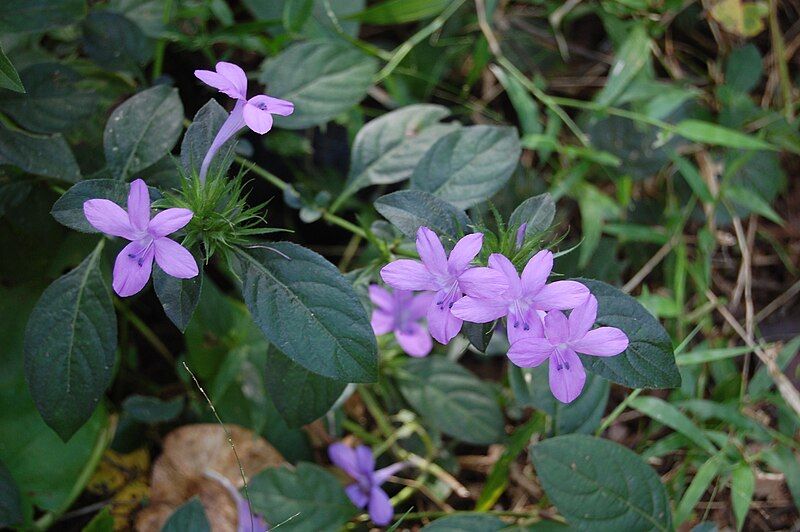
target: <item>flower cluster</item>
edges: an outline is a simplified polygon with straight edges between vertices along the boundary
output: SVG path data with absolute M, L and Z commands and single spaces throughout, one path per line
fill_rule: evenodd
M 569 403 L 580 395 L 587 377 L 578 354 L 606 357 L 617 355 L 627 349 L 628 339 L 624 332 L 614 327 L 594 327 L 597 314 L 597 300 L 584 285 L 575 281 L 547 282 L 553 267 L 553 254 L 547 250 L 540 251 L 529 260 L 520 275 L 510 260 L 502 254 L 490 254 L 487 267 L 472 266 L 471 263 L 481 250 L 483 235 L 479 233 L 467 235 L 456 244 L 448 257 L 438 236 L 425 226 L 419 228 L 415 245 L 422 261 L 399 259 L 381 269 L 382 280 L 401 294 L 392 296 L 377 286 L 370 288 L 371 299 L 378 307 L 373 314 L 373 329 L 379 335 L 393 330 L 403 350 L 414 356 L 425 356 L 431 348 L 423 349 L 424 330 L 418 322 L 422 315 L 421 307 L 427 303 L 428 329 L 435 340 L 445 344 L 458 334 L 464 322 L 489 323 L 504 317 L 510 346 L 508 358 L 519 367 L 535 367 L 549 360 L 549 380 L 551 391 L 560 402 Z M 421 291 L 424 295 L 414 296 L 410 291 Z

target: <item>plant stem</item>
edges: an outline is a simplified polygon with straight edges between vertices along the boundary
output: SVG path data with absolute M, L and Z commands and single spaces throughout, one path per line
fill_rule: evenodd
M 618 418 L 627 407 L 629 403 L 637 397 L 643 390 L 637 388 L 630 393 L 603 421 L 600 427 L 595 432 L 595 436 L 601 436 L 604 431 Z
M 158 353 L 173 367 L 175 366 L 175 359 L 170 351 L 166 346 L 150 328 L 134 313 L 118 299 L 114 298 L 114 307 L 119 311 L 128 322 L 133 325 Z
M 162 75 L 164 57 L 167 41 L 163 38 L 159 38 L 156 44 L 155 54 L 152 73 L 152 80 L 154 81 Z M 169 23 L 172 5 L 172 0 L 165 0 L 162 13 L 162 22 L 165 24 Z

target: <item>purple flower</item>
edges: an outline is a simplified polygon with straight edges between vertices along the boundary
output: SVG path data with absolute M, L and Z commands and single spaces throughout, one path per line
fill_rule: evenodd
M 295 107 L 291 102 L 264 95 L 258 95 L 247 100 L 247 78 L 244 71 L 237 65 L 226 62 L 217 62 L 216 71 L 202 70 L 195 70 L 195 76 L 205 83 L 236 100 L 234 108 L 227 120 L 223 124 L 213 141 L 202 163 L 199 178 L 204 181 L 212 159 L 221 146 L 246 125 L 257 134 L 265 134 L 270 130 L 273 124 L 272 114 L 287 116 L 293 113 Z
M 328 454 L 332 462 L 356 481 L 345 488 L 345 492 L 356 507 L 361 508 L 368 508 L 368 513 L 375 524 L 385 526 L 393 519 L 394 511 L 388 496 L 380 487 L 386 480 L 396 472 L 407 465 L 403 462 L 394 464 L 385 468 L 375 471 L 375 461 L 371 449 L 363 444 L 354 449 L 340 442 L 328 446 Z
M 476 292 L 481 291 L 490 297 L 499 295 L 505 291 L 508 285 L 503 275 L 496 271 L 485 267 L 470 267 L 470 263 L 482 248 L 483 237 L 482 233 L 474 233 L 466 236 L 459 240 L 448 257 L 437 235 L 427 227 L 420 227 L 417 233 L 416 245 L 421 261 L 406 259 L 397 260 L 382 268 L 381 275 L 385 283 L 396 289 L 435 292 L 428 309 L 427 316 L 429 330 L 434 339 L 443 344 L 447 343 L 459 333 L 463 320 L 450 313 L 454 303 L 460 299 L 464 292 Z
M 527 336 L 542 337 L 542 326 L 538 311 L 557 309 L 563 310 L 573 308 L 583 302 L 589 294 L 589 290 L 583 285 L 574 281 L 557 281 L 546 285 L 553 266 L 553 253 L 543 249 L 531 258 L 520 276 L 511 261 L 501 254 L 491 254 L 488 262 L 490 268 L 503 274 L 507 282 L 508 289 L 499 294 L 480 285 L 471 286 L 464 292 L 468 294 L 453 306 L 452 313 L 462 320 L 479 323 L 487 323 L 507 315 L 507 332 L 510 343 Z
M 237 509 L 237 532 L 269 532 L 269 527 L 264 519 L 261 515 L 253 513 L 248 502 L 235 487 L 228 478 L 210 469 L 205 475 L 219 482 L 226 490 L 232 499 L 235 501 Z
M 559 310 L 554 310 L 547 313 L 544 319 L 544 338 L 522 338 L 512 343 L 508 355 L 509 359 L 519 367 L 535 367 L 549 359 L 549 383 L 551 391 L 558 400 L 564 403 L 570 403 L 579 396 L 585 383 L 586 375 L 581 361 L 576 353 L 605 357 L 618 355 L 627 349 L 629 342 L 625 333 L 616 327 L 601 327 L 592 330 L 597 314 L 597 299 L 590 295 L 583 304 L 573 309 L 568 318 Z
M 515 241 L 516 249 L 521 248 L 525 240 L 525 236 L 527 228 L 527 222 L 521 224 L 516 233 L 516 237 Z
M 400 347 L 408 354 L 415 357 L 424 357 L 432 350 L 432 339 L 427 329 L 420 322 L 425 316 L 430 305 L 432 294 L 420 294 L 415 296 L 412 291 L 400 290 L 395 290 L 391 293 L 378 285 L 374 284 L 369 287 L 369 298 L 376 307 L 372 312 L 371 323 L 374 333 L 380 335 L 393 332 Z
M 92 199 L 84 202 L 83 209 L 88 222 L 96 229 L 108 235 L 121 237 L 131 241 L 117 256 L 113 271 L 113 287 L 118 296 L 125 297 L 138 293 L 147 283 L 151 274 L 154 259 L 164 272 L 174 277 L 185 279 L 198 276 L 198 267 L 191 253 L 181 245 L 166 236 L 184 227 L 194 217 L 191 210 L 180 208 L 171 208 L 160 212 L 151 219 L 149 191 L 143 180 L 137 179 L 131 183 L 127 206 L 127 212 L 115 203 L 106 199 Z

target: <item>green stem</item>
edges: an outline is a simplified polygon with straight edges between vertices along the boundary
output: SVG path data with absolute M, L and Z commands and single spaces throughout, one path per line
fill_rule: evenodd
M 160 38 L 156 44 L 155 54 L 152 73 L 152 79 L 154 81 L 161 76 L 163 68 L 163 62 L 167 43 L 166 39 Z M 172 0 L 165 0 L 162 15 L 162 22 L 165 24 L 169 23 L 172 5 Z
M 438 511 L 416 512 L 406 514 L 406 519 L 410 520 L 414 519 L 431 518 L 436 518 L 445 516 L 464 515 L 489 515 L 501 517 L 533 518 L 537 518 L 539 515 L 538 511 L 523 512 L 515 511 L 491 510 L 489 511 L 478 512 L 464 511 Z
M 636 398 L 644 390 L 640 389 L 635 389 L 604 419 L 600 427 L 596 430 L 595 435 L 599 437 L 622 413 L 626 409 L 630 402 Z
M 114 298 L 114 307 L 119 311 L 128 322 L 136 328 L 139 332 L 162 357 L 173 367 L 175 366 L 175 359 L 170 351 L 166 346 L 145 322 L 143 321 L 118 299 Z

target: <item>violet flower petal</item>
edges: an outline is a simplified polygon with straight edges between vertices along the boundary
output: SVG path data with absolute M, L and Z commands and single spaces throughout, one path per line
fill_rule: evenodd
M 448 260 L 443 246 L 438 236 L 427 227 L 422 226 L 418 229 L 416 239 L 416 247 L 422 262 L 433 275 L 444 277 L 449 276 L 448 267 Z
M 414 296 L 409 304 L 407 310 L 409 320 L 414 321 L 418 321 L 426 316 L 428 308 L 433 301 L 435 294 L 429 292 L 425 292 Z
M 569 346 L 576 351 L 584 354 L 603 357 L 615 356 L 621 353 L 627 349 L 629 342 L 627 335 L 620 329 L 613 327 L 600 327 L 596 329 L 588 331 L 584 337 L 579 340 L 570 341 Z
M 495 253 L 489 256 L 488 264 L 491 269 L 501 272 L 505 277 L 508 284 L 506 299 L 511 299 L 521 297 L 522 293 L 522 286 L 518 272 L 511 261 L 502 254 Z
M 216 66 L 216 72 L 207 70 L 195 70 L 194 75 L 206 84 L 215 88 L 234 99 L 246 99 L 247 85 L 247 79 L 243 70 L 235 64 L 224 62 L 218 62 Z
M 365 478 L 370 478 L 374 472 L 375 464 L 375 460 L 371 448 L 365 445 L 359 445 L 354 449 L 357 468 L 361 475 Z
M 541 290 L 550 274 L 553 266 L 553 254 L 548 250 L 541 250 L 530 259 L 523 270 L 521 278 L 523 289 L 526 293 L 534 294 Z
M 488 323 L 505 316 L 508 312 L 508 306 L 507 302 L 500 300 L 474 298 L 470 296 L 464 296 L 455 303 L 451 310 L 452 314 L 465 321 L 476 323 Z
M 397 472 L 408 466 L 410 464 L 407 462 L 399 462 L 386 467 L 385 467 L 374 472 L 373 479 L 374 485 L 379 486 L 383 484 L 388 478 L 392 476 Z
M 534 367 L 538 366 L 550 358 L 554 351 L 554 347 L 547 339 L 541 338 L 523 338 L 512 343 L 507 354 L 508 358 L 516 365 L 520 367 Z
M 547 313 L 544 320 L 544 330 L 546 338 L 554 345 L 560 344 L 566 342 L 569 338 L 568 319 L 560 310 L 554 310 Z
M 452 314 L 447 305 L 440 306 L 436 304 L 436 301 L 441 300 L 448 294 L 444 291 L 440 291 L 433 302 L 429 307 L 427 317 L 429 330 L 434 339 L 442 344 L 446 344 L 460 332 L 463 321 Z
M 243 110 L 243 117 L 245 122 L 250 129 L 259 134 L 265 134 L 272 128 L 273 122 L 272 116 L 267 109 L 259 107 L 256 101 L 262 97 L 256 96 L 246 103 Z
M 239 98 L 246 98 L 247 88 L 247 78 L 243 69 L 235 64 L 221 61 L 216 64 L 216 71 L 230 81 L 240 94 Z
M 388 496 L 380 487 L 373 486 L 370 492 L 368 508 L 368 512 L 373 522 L 380 526 L 385 526 L 390 523 L 394 515 L 394 511 Z
M 201 182 L 205 182 L 206 176 L 211 163 L 214 157 L 221 147 L 246 125 L 243 116 L 243 110 L 246 103 L 242 100 L 238 100 L 234 108 L 217 133 L 202 162 L 199 177 Z
M 395 324 L 394 315 L 377 308 L 372 311 L 371 318 L 371 324 L 373 331 L 376 336 L 386 334 L 395 329 Z
M 154 246 L 151 244 L 143 246 L 138 240 L 130 243 L 122 249 L 116 258 L 113 270 L 113 280 L 112 285 L 115 292 L 122 297 L 127 297 L 138 293 L 147 283 L 151 274 L 154 255 Z
M 371 284 L 368 288 L 368 292 L 370 300 L 377 307 L 387 312 L 394 312 L 394 297 L 384 288 L 376 284 Z
M 136 179 L 131 184 L 127 204 L 129 217 L 131 226 L 137 231 L 142 232 L 146 232 L 150 218 L 150 202 L 149 193 L 146 183 L 141 179 Z
M 328 455 L 332 463 L 341 469 L 350 476 L 355 479 L 359 478 L 361 473 L 356 458 L 356 453 L 352 448 L 345 444 L 340 442 L 336 442 L 328 446 Z
M 508 289 L 508 283 L 505 277 L 502 273 L 487 267 L 475 267 L 465 270 L 458 278 L 459 286 L 465 292 L 473 296 L 485 299 L 491 299 L 499 297 Z
M 449 272 L 457 276 L 465 270 L 473 259 L 477 256 L 481 249 L 483 242 L 483 233 L 474 233 L 465 236 L 458 241 L 452 250 L 447 260 Z
M 354 483 L 345 487 L 345 492 L 353 504 L 358 508 L 362 508 L 366 507 L 369 501 L 369 495 L 362 490 L 358 483 Z
M 176 278 L 185 279 L 193 278 L 199 274 L 197 263 L 191 253 L 185 248 L 178 243 L 166 237 L 162 237 L 154 240 L 153 245 L 155 252 L 155 260 L 164 272 Z
M 590 294 L 583 303 L 576 306 L 571 312 L 568 318 L 569 326 L 569 338 L 572 340 L 578 340 L 584 337 L 587 332 L 593 327 L 596 320 L 598 306 L 596 298 Z
M 183 208 L 170 208 L 157 213 L 150 221 L 148 227 L 149 234 L 155 238 L 164 237 L 186 226 L 191 220 L 194 214 L 191 210 Z
M 524 243 L 525 239 L 525 235 L 527 228 L 528 222 L 521 224 L 517 230 L 516 234 L 515 243 L 516 249 L 521 248 Z
M 572 309 L 584 302 L 589 295 L 589 290 L 581 283 L 574 281 L 557 281 L 546 285 L 535 295 L 536 306 L 544 310 L 558 309 L 561 310 Z
M 586 378 L 586 374 L 580 359 L 574 351 L 570 349 L 557 349 L 557 352 L 550 358 L 549 365 L 549 383 L 551 391 L 556 398 L 563 403 L 570 403 L 579 396 L 584 386 Z
M 405 353 L 413 357 L 423 357 L 429 354 L 432 349 L 433 345 L 431 337 L 427 329 L 417 323 L 410 323 L 402 329 L 397 329 L 394 331 L 396 340 Z
M 270 113 L 285 116 L 291 115 L 294 111 L 294 104 L 289 101 L 264 95 L 266 99 L 267 107 Z
M 529 309 L 520 316 L 510 311 L 507 318 L 507 334 L 509 342 L 512 343 L 523 338 L 544 338 L 544 331 L 542 322 L 537 312 L 533 309 Z
M 383 280 L 389 285 L 396 289 L 409 290 L 418 290 L 435 291 L 439 289 L 438 285 L 428 269 L 425 265 L 418 261 L 409 259 L 400 259 L 388 264 L 382 268 L 380 273 Z
M 136 232 L 131 225 L 127 212 L 114 202 L 106 199 L 92 199 L 84 202 L 83 206 L 84 214 L 90 224 L 96 229 L 103 233 L 132 240 L 137 238 Z

